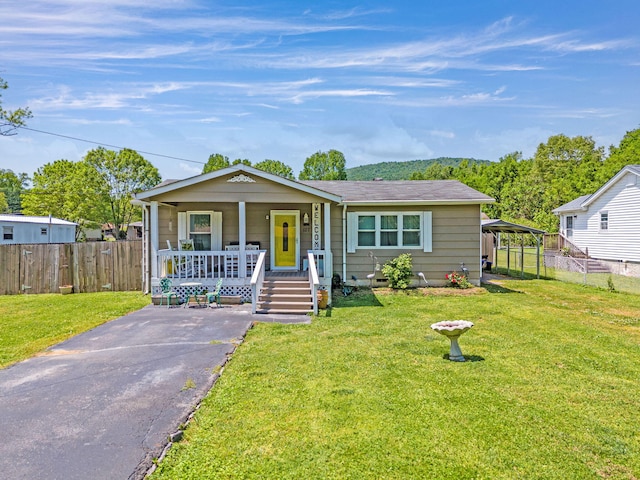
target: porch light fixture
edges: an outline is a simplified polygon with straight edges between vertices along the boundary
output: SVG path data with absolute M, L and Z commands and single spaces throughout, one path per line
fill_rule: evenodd
M 309 215 L 308 213 L 304 213 L 303 218 L 303 225 L 305 226 L 309 226 Z

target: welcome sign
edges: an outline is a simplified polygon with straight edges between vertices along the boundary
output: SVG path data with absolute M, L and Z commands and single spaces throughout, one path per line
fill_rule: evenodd
M 321 203 L 312 203 L 312 250 L 321 250 L 321 238 L 322 234 L 321 229 Z

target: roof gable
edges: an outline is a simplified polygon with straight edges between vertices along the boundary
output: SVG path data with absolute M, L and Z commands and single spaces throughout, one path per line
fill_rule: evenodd
M 640 165 L 627 165 L 602 186 L 595 193 L 581 196 L 553 210 L 553 213 L 558 214 L 568 212 L 583 210 L 587 210 L 589 206 L 624 177 L 628 172 L 640 178 Z
M 238 174 L 226 181 L 229 182 L 238 181 L 238 183 L 245 182 L 251 182 L 250 176 L 254 176 L 306 193 L 337 202 L 341 201 L 340 197 L 326 191 L 311 187 L 302 183 L 282 177 L 251 167 L 242 164 L 238 164 L 211 172 L 180 180 L 167 180 L 149 190 L 137 193 L 134 197 L 138 200 L 147 200 L 153 197 L 173 192 L 233 174 Z

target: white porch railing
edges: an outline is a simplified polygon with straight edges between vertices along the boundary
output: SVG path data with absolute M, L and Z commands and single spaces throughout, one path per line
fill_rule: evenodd
M 177 251 L 165 249 L 158 251 L 157 259 L 158 277 L 168 277 L 176 279 L 195 279 L 199 280 L 225 278 L 226 279 L 251 278 L 254 271 L 260 255 L 266 252 L 262 250 L 248 250 L 244 252 L 244 261 L 240 261 L 242 252 L 238 251 Z
M 266 252 L 261 251 L 259 255 L 251 278 L 252 302 L 252 312 L 253 314 L 257 313 L 257 301 L 261 291 L 264 280 L 265 274 Z
M 316 266 L 316 259 L 315 255 L 313 251 L 308 251 L 308 272 L 310 285 L 312 289 L 313 315 L 318 315 L 318 303 L 317 296 L 320 284 L 319 279 L 318 272 Z

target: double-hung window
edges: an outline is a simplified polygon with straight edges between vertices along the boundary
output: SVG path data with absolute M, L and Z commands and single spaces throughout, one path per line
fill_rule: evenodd
M 178 212 L 178 240 L 187 239 L 193 240 L 194 250 L 203 250 L 208 251 L 221 249 L 222 229 L 222 216 L 221 212 L 207 211 L 189 211 L 187 212 Z
M 609 219 L 608 212 L 601 212 L 600 215 L 600 231 L 607 231 L 608 229 Z
M 384 212 L 382 213 L 354 213 L 357 219 L 357 233 L 353 232 L 357 239 L 356 248 L 422 248 L 423 212 L 416 212 L 396 213 Z
M 14 238 L 13 226 L 3 226 L 3 240 L 13 240 Z

